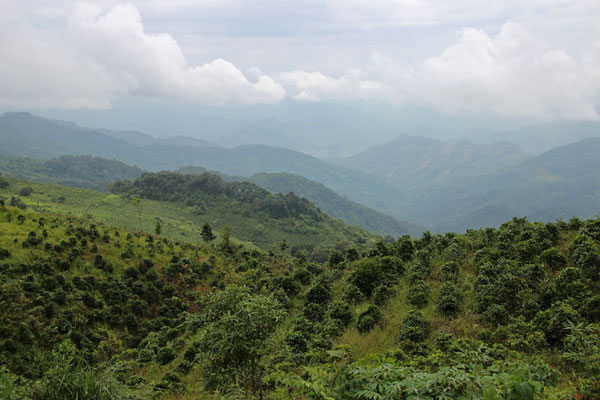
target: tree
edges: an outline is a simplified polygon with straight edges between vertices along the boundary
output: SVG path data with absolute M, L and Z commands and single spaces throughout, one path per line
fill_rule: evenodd
M 221 240 L 220 247 L 224 250 L 230 251 L 231 249 L 231 236 L 232 228 L 228 225 L 224 225 L 220 228 L 219 233 Z
M 206 222 L 203 226 L 201 235 L 203 239 L 206 243 L 208 243 L 212 241 L 216 238 L 212 231 L 212 229 L 210 225 Z
M 224 388 L 229 384 L 243 384 L 247 393 L 250 389 L 255 393 L 262 393 L 262 376 L 264 367 L 261 362 L 269 352 L 272 337 L 278 324 L 284 318 L 285 313 L 275 299 L 260 294 L 254 295 L 245 287 L 232 286 L 223 291 L 210 293 L 207 297 L 203 316 L 206 324 L 198 343 L 206 363 L 205 376 L 207 388 L 211 390 Z

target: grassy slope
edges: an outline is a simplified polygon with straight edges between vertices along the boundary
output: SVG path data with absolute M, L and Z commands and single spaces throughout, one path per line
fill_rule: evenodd
M 33 183 L 15 180 L 9 180 L 11 184 L 7 189 L 0 190 L 0 194 L 6 197 L 17 196 L 23 187 L 32 187 L 34 191 L 29 197 L 20 198 L 35 210 L 92 217 L 101 221 L 134 230 L 153 231 L 158 217 L 162 220 L 162 234 L 167 237 L 201 243 L 201 227 L 206 221 L 212 226 L 215 233 L 222 225 L 227 224 L 233 227 L 233 236 L 238 239 L 265 249 L 274 249 L 284 238 L 290 246 L 324 248 L 333 248 L 338 241 L 350 244 L 373 242 L 376 236 L 357 228 L 348 226 L 339 220 L 328 218 L 321 222 L 312 225 L 308 225 L 297 219 L 262 219 L 252 215 L 243 215 L 225 205 L 217 208 L 207 208 L 203 213 L 176 203 L 142 200 L 141 210 L 129 200 L 116 195 L 92 190 L 69 188 L 53 184 Z M 59 201 L 59 197 L 64 197 L 64 202 Z

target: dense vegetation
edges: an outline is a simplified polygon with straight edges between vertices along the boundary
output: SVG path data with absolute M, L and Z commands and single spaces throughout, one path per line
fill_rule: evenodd
M 406 222 L 402 222 L 382 213 L 361 205 L 342 196 L 320 183 L 296 175 L 285 173 L 261 173 L 242 179 L 256 184 L 274 193 L 287 193 L 291 191 L 310 200 L 331 216 L 344 220 L 347 224 L 357 225 L 369 231 L 384 235 L 401 236 L 405 234 L 417 235 L 423 232 L 419 228 Z
M 102 190 L 107 190 L 110 184 L 122 179 L 135 179 L 144 172 L 140 169 L 118 161 L 88 156 L 64 156 L 47 160 L 38 160 L 27 158 L 13 158 L 0 155 L 0 171 L 6 175 L 11 177 L 39 182 L 51 182 L 66 186 Z
M 0 323 L 0 388 L 5 398 L 59 399 L 76 397 L 82 399 L 171 397 L 190 398 L 348 399 L 411 398 L 452 399 L 594 399 L 600 397 L 600 284 L 600 219 L 543 224 L 515 218 L 497 229 L 471 230 L 464 234 L 425 234 L 417 240 L 404 236 L 388 243 L 380 242 L 362 252 L 347 246 L 331 252 L 324 263 L 309 262 L 301 250 L 294 259 L 249 249 L 222 235 L 217 241 L 202 245 L 166 239 L 156 234 L 128 231 L 89 219 L 23 210 L 17 198 L 6 191 L 16 183 L 8 179 L 0 209 L 0 305 L 3 310 Z M 240 196 L 261 199 L 262 194 L 240 190 Z M 129 190 L 153 190 L 149 182 Z
M 293 254 L 302 248 L 312 259 L 325 260 L 332 249 L 353 246 L 362 248 L 376 242 L 377 236 L 355 227 L 351 227 L 322 213 L 310 203 L 296 196 L 273 196 L 264 190 L 251 184 L 226 185 L 233 190 L 222 192 L 202 193 L 199 186 L 193 189 L 185 199 L 177 178 L 182 176 L 174 173 L 150 175 L 163 178 L 172 177 L 164 181 L 152 180 L 153 184 L 158 184 L 165 193 L 160 195 L 162 199 L 178 200 L 174 196 L 178 196 L 179 201 L 159 201 L 146 198 L 140 200 L 138 192 L 118 194 L 109 194 L 97 191 L 71 188 L 50 184 L 43 184 L 13 180 L 3 191 L 8 201 L 12 198 L 35 210 L 93 217 L 98 220 L 136 230 L 154 231 L 156 224 L 160 222 L 162 235 L 167 237 L 199 242 L 203 241 L 202 226 L 208 222 L 216 234 L 226 226 L 232 227 L 233 238 L 281 254 Z M 212 190 L 225 182 L 214 176 L 207 181 L 214 183 Z M 243 192 L 250 196 L 258 196 L 255 203 L 244 202 Z M 179 194 L 166 194 L 176 187 Z M 125 190 L 128 184 L 122 183 L 117 186 Z

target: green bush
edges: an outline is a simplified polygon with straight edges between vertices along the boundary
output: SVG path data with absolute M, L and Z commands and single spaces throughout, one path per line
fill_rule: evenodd
M 364 301 L 364 296 L 362 291 L 356 286 L 352 284 L 348 284 L 344 289 L 342 296 L 342 300 L 350 304 L 359 304 Z
M 382 306 L 386 304 L 390 298 L 392 298 L 395 292 L 393 288 L 386 284 L 382 284 L 374 289 L 372 296 L 373 303 L 378 306 Z
M 409 311 L 405 316 L 402 322 L 402 325 L 400 329 L 400 340 L 408 340 L 412 342 L 422 342 L 426 340 L 429 334 L 429 324 L 420 311 Z
M 448 281 L 455 282 L 458 280 L 459 272 L 460 272 L 459 265 L 457 262 L 453 261 L 449 261 L 449 262 L 444 263 L 441 268 L 441 273 L 443 280 Z
M 447 282 L 440 289 L 437 302 L 436 309 L 437 312 L 445 316 L 453 316 L 457 314 L 460 308 L 460 304 L 461 296 L 459 291 L 453 283 Z
M 356 325 L 357 329 L 360 333 L 366 333 L 372 330 L 375 326 L 383 318 L 383 314 L 380 308 L 374 305 L 370 305 L 367 310 L 366 310 L 358 316 Z
M 176 355 L 175 351 L 171 347 L 167 346 L 159 349 L 157 355 L 156 359 L 160 364 L 164 365 L 170 362 L 175 359 Z
M 343 326 L 347 326 L 351 321 L 352 323 L 353 316 L 349 306 L 346 302 L 337 301 L 332 303 L 329 309 L 328 314 L 331 319 L 338 320 L 342 322 Z
M 425 306 L 428 302 L 429 293 L 430 291 L 429 287 L 426 282 L 422 281 L 417 281 L 410 286 L 408 292 L 408 303 L 412 305 L 420 308 Z

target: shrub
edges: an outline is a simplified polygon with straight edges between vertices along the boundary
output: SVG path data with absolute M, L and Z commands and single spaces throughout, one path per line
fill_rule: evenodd
M 356 326 L 359 333 L 366 333 L 372 330 L 375 326 L 382 318 L 383 314 L 380 308 L 374 305 L 371 305 L 362 313 L 358 317 Z
M 292 275 L 294 279 L 302 285 L 308 285 L 312 279 L 312 275 L 306 268 L 302 267 L 301 268 L 297 268 Z
M 164 365 L 172 361 L 176 356 L 175 352 L 172 348 L 167 346 L 159 349 L 156 359 L 160 364 Z
M 456 282 L 458 280 L 459 272 L 459 265 L 457 262 L 453 261 L 449 261 L 444 264 L 441 268 L 441 270 L 442 278 L 446 281 Z
M 414 342 L 422 342 L 426 340 L 429 334 L 429 324 L 420 311 L 411 311 L 407 313 L 402 322 L 402 325 L 400 329 L 400 340 L 408 340 Z
M 331 306 L 328 313 L 330 318 L 333 319 L 338 320 L 342 322 L 343 326 L 347 326 L 352 320 L 353 316 L 349 306 L 347 302 L 335 301 Z
M 567 265 L 567 260 L 565 256 L 561 253 L 554 247 L 544 250 L 540 257 L 541 261 L 547 266 L 554 270 L 558 270 L 563 268 Z
M 390 285 L 382 284 L 375 288 L 373 292 L 372 298 L 375 305 L 381 306 L 385 305 L 388 301 L 395 293 L 394 289 Z
M 33 189 L 30 187 L 25 187 L 21 189 L 20 188 L 19 195 L 25 197 L 26 197 L 30 196 L 33 192 Z
M 409 288 L 408 295 L 408 303 L 419 308 L 424 307 L 427 303 L 430 290 L 426 282 L 422 281 L 417 281 Z
M 440 289 L 438 296 L 438 300 L 436 308 L 437 312 L 443 315 L 448 316 L 454 316 L 459 311 L 460 305 L 460 300 L 461 296 L 459 291 L 453 283 L 447 282 Z
M 331 289 L 327 283 L 324 280 L 320 279 L 306 292 L 306 302 L 309 303 L 321 304 L 322 305 L 327 304 L 331 299 Z
M 349 283 L 344 289 L 342 296 L 342 300 L 350 304 L 359 304 L 364 300 L 364 296 L 361 290 L 355 285 Z
M 356 268 L 350 277 L 349 282 L 359 288 L 365 296 L 370 296 L 372 292 L 382 281 L 386 279 L 385 275 L 380 263 L 375 259 L 362 259 L 356 263 Z
M 6 259 L 6 258 L 10 257 L 11 254 L 7 249 L 0 247 L 0 260 Z
M 560 344 L 565 336 L 568 332 L 567 324 L 570 323 L 575 324 L 581 322 L 581 315 L 568 304 L 564 302 L 557 302 L 549 309 L 538 313 L 534 319 L 533 323 L 537 330 L 544 332 L 547 342 L 552 345 L 556 345 Z

